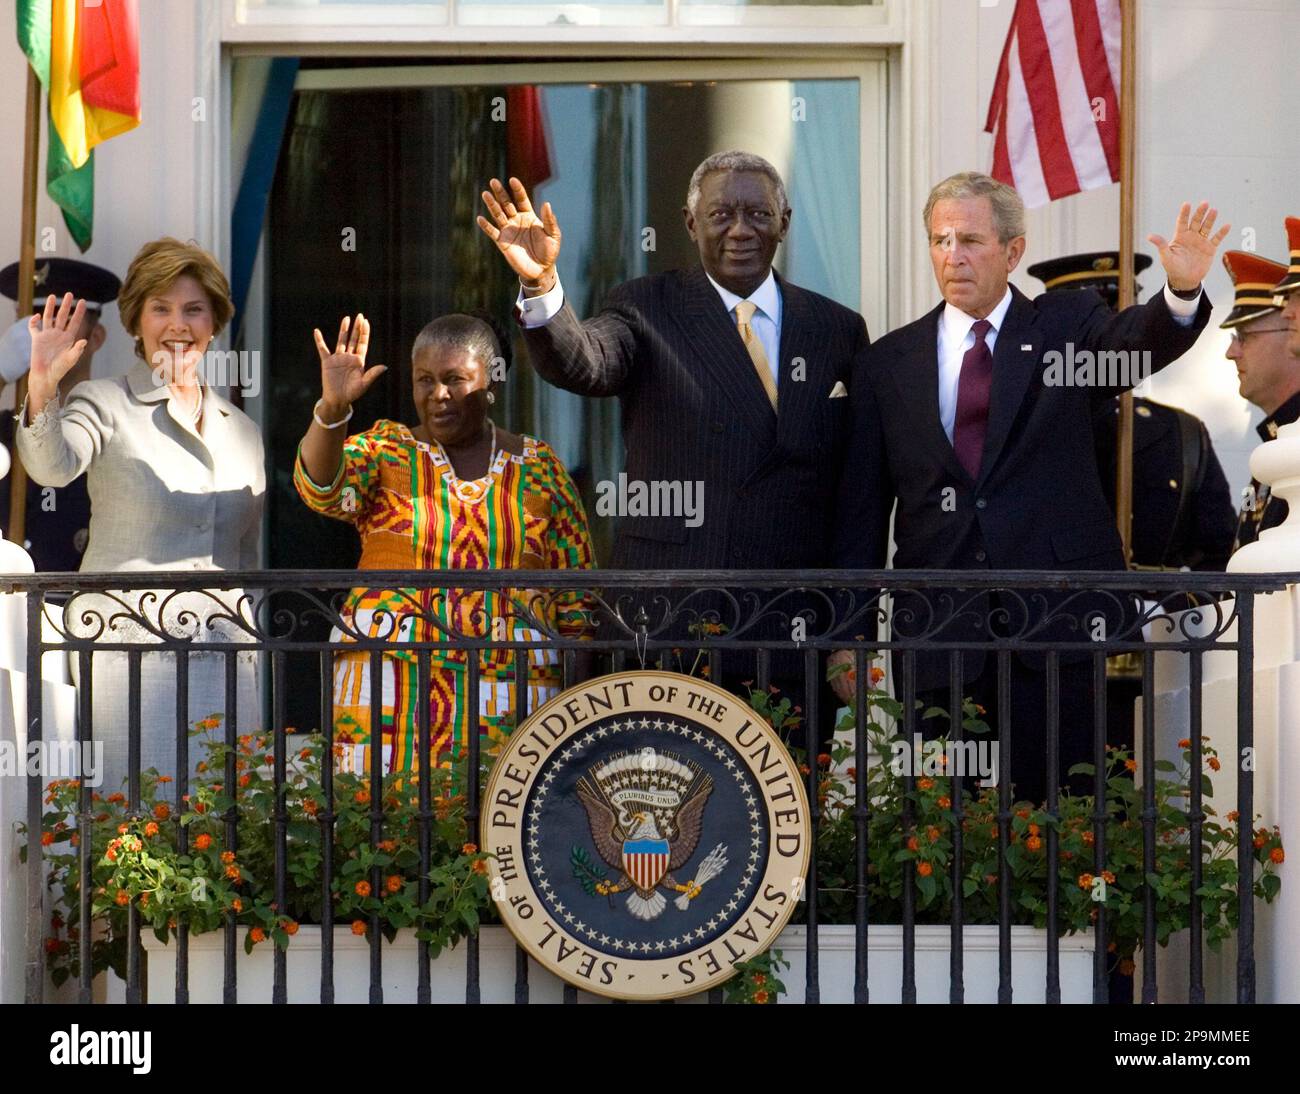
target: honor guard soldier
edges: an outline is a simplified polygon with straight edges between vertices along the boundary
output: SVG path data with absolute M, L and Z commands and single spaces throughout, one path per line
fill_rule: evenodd
M 1132 562 L 1136 568 L 1223 570 L 1232 551 L 1236 520 L 1231 490 L 1203 422 L 1189 412 L 1148 399 L 1134 397 L 1133 466 Z M 1037 263 L 1027 271 L 1044 282 L 1046 290 L 1093 289 L 1114 309 L 1118 304 L 1118 252 L 1096 252 L 1069 256 Z M 1098 468 L 1106 498 L 1114 510 L 1118 400 L 1105 403 L 1094 422 Z M 1134 255 L 1135 275 L 1151 264 L 1149 255 Z
M 1284 297 L 1300 285 L 1300 219 L 1288 218 L 1292 250 L 1291 267 L 1242 251 L 1226 251 L 1223 260 L 1235 285 L 1234 307 L 1220 326 L 1233 332 L 1225 356 L 1237 366 L 1240 395 L 1262 410 L 1265 416 L 1256 429 L 1264 442 L 1276 438 L 1279 427 L 1300 419 L 1300 361 L 1288 350 L 1289 328 L 1282 314 Z M 1253 479 L 1244 491 L 1233 550 L 1258 539 L 1260 532 L 1283 522 L 1288 511 L 1285 501 L 1270 497 L 1269 487 Z
M 84 476 L 59 489 L 45 488 L 28 479 L 27 484 L 25 547 L 31 555 L 37 572 L 77 572 L 87 544 L 90 510 L 90 501 Z M 41 314 L 50 293 L 61 299 L 66 292 L 87 302 L 83 323 L 76 337 L 87 341 L 82 357 L 60 384 L 63 399 L 77 383 L 90 378 L 93 356 L 105 341 L 106 330 L 100 321 L 102 306 L 116 298 L 121 281 L 108 270 L 79 260 L 51 258 L 37 264 L 33 289 L 33 310 Z M 21 316 L 0 339 L 0 375 L 6 383 L 14 383 L 28 372 L 31 345 L 27 316 Z M 19 265 L 15 263 L 0 270 L 0 294 L 17 301 Z M 14 453 L 14 411 L 0 411 L 0 442 Z M 0 523 L 9 524 L 11 476 L 0 480 Z

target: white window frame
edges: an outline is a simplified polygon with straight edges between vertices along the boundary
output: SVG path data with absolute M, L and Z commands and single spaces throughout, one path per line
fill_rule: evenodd
M 689 4 L 678 0 L 641 4 L 576 3 L 483 5 L 482 18 L 475 18 L 477 5 L 461 5 L 455 0 L 440 4 L 319 4 L 306 0 L 297 4 L 261 6 L 246 0 L 222 0 L 222 39 L 229 44 L 273 44 L 323 45 L 332 43 L 402 45 L 442 43 L 488 44 L 519 43 L 521 26 L 529 28 L 528 43 L 553 45 L 604 44 L 624 48 L 633 34 L 638 44 L 733 43 L 778 43 L 900 45 L 907 13 L 904 0 L 883 0 L 875 4 L 798 6 L 726 4 Z
M 308 69 L 299 72 L 296 88 L 314 90 L 330 89 L 475 85 L 518 83 L 523 76 L 533 83 L 597 83 L 753 80 L 847 79 L 859 81 L 861 99 L 887 103 L 891 61 L 883 50 L 848 58 L 785 58 L 781 60 L 705 59 L 666 61 L 561 61 L 549 63 L 470 63 L 458 65 Z M 866 316 L 870 330 L 879 333 L 885 329 L 894 298 L 889 275 L 891 261 L 889 223 L 891 200 L 860 210 L 859 257 L 860 295 L 857 308 Z M 859 182 L 871 193 L 891 195 L 895 168 L 888 111 L 875 113 L 859 106 Z M 250 308 L 249 321 L 260 318 L 260 309 Z M 254 272 L 253 286 L 261 284 L 261 269 Z
M 223 260 L 229 261 L 229 217 L 236 180 L 231 179 L 229 104 L 231 62 L 239 55 L 457 58 L 528 59 L 582 64 L 584 72 L 610 55 L 656 63 L 689 62 L 692 78 L 699 78 L 701 62 L 748 61 L 757 79 L 788 71 L 812 72 L 778 66 L 804 62 L 853 65 L 886 57 L 887 108 L 875 145 L 860 136 L 861 178 L 867 178 L 877 162 L 887 163 L 886 200 L 871 218 L 863 217 L 859 261 L 884 263 L 884 298 L 869 296 L 876 272 L 862 269 L 862 309 L 874 338 L 915 317 L 919 304 L 929 307 L 934 294 L 933 277 L 923 251 L 908 234 L 931 184 L 933 133 L 938 122 L 937 70 L 929 48 L 937 33 L 937 14 L 928 2 L 888 0 L 867 10 L 878 21 L 872 25 L 800 26 L 568 27 L 553 34 L 533 28 L 321 24 L 301 16 L 295 21 L 242 23 L 235 18 L 242 0 L 220 0 L 204 7 L 204 38 L 215 48 L 220 42 L 220 65 L 207 66 L 204 82 L 224 124 L 208 128 L 215 185 L 203 185 L 198 202 L 199 222 L 207 225 Z M 260 258 L 251 289 L 258 290 L 262 271 Z M 787 8 L 786 13 L 796 18 L 812 8 Z

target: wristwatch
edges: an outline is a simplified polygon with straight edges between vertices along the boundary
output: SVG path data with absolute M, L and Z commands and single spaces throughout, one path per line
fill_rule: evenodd
M 1194 300 L 1201 294 L 1203 286 L 1199 284 L 1194 288 L 1190 290 L 1181 290 L 1175 289 L 1167 283 L 1169 289 L 1171 293 L 1180 299 L 1188 301 Z

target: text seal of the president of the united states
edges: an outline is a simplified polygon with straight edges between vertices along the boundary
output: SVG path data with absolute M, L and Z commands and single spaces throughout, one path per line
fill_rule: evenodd
M 755 957 L 772 943 L 800 901 L 811 851 L 808 801 L 797 765 L 771 727 L 738 697 L 700 679 L 666 672 L 636 671 L 604 676 L 565 691 L 540 708 L 513 733 L 493 769 L 482 804 L 481 845 L 490 854 L 491 890 L 503 920 L 529 955 L 576 987 L 623 999 L 663 999 L 707 990 L 733 976 L 735 963 Z

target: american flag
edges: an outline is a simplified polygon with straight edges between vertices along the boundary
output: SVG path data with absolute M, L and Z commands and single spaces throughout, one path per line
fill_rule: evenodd
M 1121 23 L 1120 0 L 1017 0 L 998 69 L 985 130 L 994 134 L 993 177 L 1016 188 L 1027 206 L 1038 207 L 1050 201 L 1120 180 L 1119 104 Z

